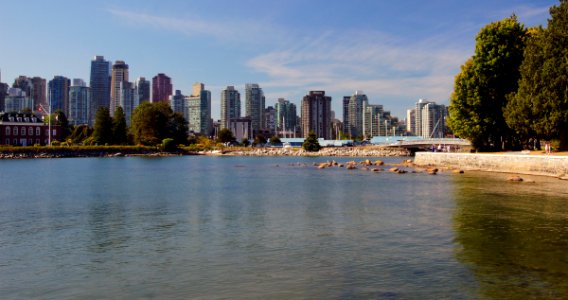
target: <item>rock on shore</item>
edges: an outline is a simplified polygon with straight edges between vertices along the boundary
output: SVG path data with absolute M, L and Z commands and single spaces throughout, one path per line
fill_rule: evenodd
M 396 156 L 411 156 L 410 152 L 405 149 L 382 148 L 376 147 L 331 147 L 329 148 L 323 148 L 317 152 L 309 152 L 302 149 L 284 148 L 254 148 L 250 150 L 238 150 L 234 151 L 228 150 L 223 151 L 222 155 L 243 156 L 327 156 L 350 157 L 373 157 Z M 219 155 L 219 153 L 211 153 L 213 155 Z M 205 154 L 210 154 L 208 153 L 202 153 Z

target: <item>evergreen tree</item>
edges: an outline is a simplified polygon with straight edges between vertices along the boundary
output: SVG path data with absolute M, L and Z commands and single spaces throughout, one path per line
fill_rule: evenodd
M 532 30 L 525 51 L 525 58 L 520 69 L 521 75 L 518 92 L 511 98 L 511 102 L 506 111 L 507 121 L 516 131 L 535 136 L 536 138 L 549 140 L 558 138 L 560 149 L 568 149 L 568 17 L 568 0 L 561 0 L 560 5 L 552 7 L 550 11 L 551 16 L 546 29 L 537 28 Z
M 309 134 L 302 145 L 303 149 L 310 152 L 318 152 L 321 148 L 315 133 L 312 131 L 311 130 Z
M 178 144 L 182 144 L 186 143 L 187 137 L 187 123 L 181 114 L 174 114 L 168 103 L 153 103 L 145 102 L 138 106 L 133 113 L 131 123 L 131 131 L 135 143 L 139 143 L 147 145 L 156 145 L 161 144 L 164 139 L 171 138 Z
M 128 139 L 127 134 L 127 125 L 125 115 L 122 107 L 118 106 L 114 114 L 112 124 L 113 140 L 113 144 L 122 145 L 127 144 Z
M 94 130 L 93 135 L 93 140 L 95 144 L 102 145 L 108 144 L 112 143 L 112 136 L 113 138 L 112 129 L 112 123 L 113 121 L 110 115 L 109 109 L 105 107 L 100 107 L 96 113 L 95 118 Z
M 217 141 L 220 143 L 225 143 L 234 141 L 235 139 L 231 130 L 227 128 L 223 128 L 225 129 L 221 129 L 218 134 Z

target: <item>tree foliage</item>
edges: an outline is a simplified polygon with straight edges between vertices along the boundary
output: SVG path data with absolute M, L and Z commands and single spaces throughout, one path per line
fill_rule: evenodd
M 127 125 L 125 115 L 122 107 L 118 106 L 115 111 L 112 123 L 113 140 L 113 144 L 120 145 L 127 144 L 128 140 L 127 135 Z
M 312 131 L 310 131 L 310 132 L 302 145 L 303 149 L 310 152 L 318 152 L 321 148 L 315 133 Z
M 131 126 L 131 131 L 135 143 L 147 145 L 158 145 L 166 138 L 172 138 L 176 143 L 183 144 L 187 138 L 187 123 L 181 115 L 174 114 L 169 104 L 160 102 L 156 103 L 145 102 L 138 106 L 134 111 L 132 115 Z
M 514 148 L 517 139 L 513 131 L 508 127 L 502 112 L 507 104 L 507 95 L 517 90 L 517 82 L 520 77 L 519 68 L 523 59 L 526 29 L 517 20 L 514 15 L 509 18 L 488 25 L 481 29 L 476 38 L 476 44 L 475 55 L 462 65 L 460 74 L 456 76 L 453 95 L 450 100 L 450 116 L 448 122 L 450 127 L 456 135 L 469 140 L 476 149 L 482 151 L 508 149 Z
M 282 143 L 279 137 L 275 135 L 271 137 L 269 141 L 270 141 L 271 144 L 280 144 Z
M 253 144 L 254 145 L 262 145 L 266 144 L 267 140 L 264 135 L 260 134 L 257 134 L 254 139 Z
M 113 121 L 110 115 L 109 109 L 105 107 L 100 107 L 97 111 L 95 116 L 95 120 L 93 136 L 93 142 L 98 145 L 111 144 L 113 139 L 112 126 Z
M 568 149 L 568 16 L 568 1 L 561 0 L 559 6 L 555 6 L 550 9 L 551 18 L 546 29 L 536 28 L 529 30 L 529 36 L 524 54 L 524 60 L 520 68 L 521 77 L 519 84 L 518 92 L 511 96 L 509 104 L 504 112 L 508 123 L 513 129 L 527 138 L 546 139 L 544 140 L 559 139 L 561 149 Z
M 234 141 L 235 139 L 231 130 L 227 128 L 224 128 L 220 130 L 218 134 L 217 141 L 221 143 L 226 143 Z
M 55 125 L 59 125 L 60 127 L 61 133 L 60 138 L 61 136 L 61 140 L 65 140 L 71 133 L 71 127 L 67 118 L 67 117 L 64 112 L 60 109 L 59 109 L 54 112 L 55 120 Z

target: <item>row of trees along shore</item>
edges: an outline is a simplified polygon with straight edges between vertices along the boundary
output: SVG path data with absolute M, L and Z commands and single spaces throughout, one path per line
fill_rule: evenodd
M 562 150 L 568 150 L 568 0 L 560 0 L 559 5 L 550 8 L 550 17 L 546 28 L 541 27 L 527 28 L 519 23 L 515 15 L 500 21 L 492 23 L 481 29 L 477 36 L 474 55 L 461 66 L 461 71 L 455 78 L 454 90 L 450 100 L 448 124 L 455 135 L 469 140 L 477 151 L 514 150 L 540 148 L 540 141 L 550 141 L 553 147 Z

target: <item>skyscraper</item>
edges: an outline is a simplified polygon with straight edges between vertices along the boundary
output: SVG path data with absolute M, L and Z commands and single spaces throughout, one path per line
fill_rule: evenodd
M 31 78 L 32 88 L 32 93 L 31 97 L 33 98 L 34 104 L 35 109 L 37 109 L 41 103 L 43 106 L 47 105 L 47 84 L 46 79 L 39 77 L 35 77 Z
M 123 61 L 118 60 L 112 65 L 111 86 L 111 93 L 110 106 L 109 108 L 111 116 L 113 116 L 116 109 L 119 106 L 121 93 L 121 89 L 120 87 L 122 82 L 129 82 L 129 66 Z
M 125 117 L 127 125 L 130 125 L 131 118 L 133 111 L 135 108 L 135 91 L 134 87 L 132 83 L 127 81 L 122 81 L 120 84 L 120 93 L 119 106 L 122 107 Z
M 263 117 L 265 126 L 264 127 L 264 134 L 267 136 L 272 136 L 276 134 L 276 111 L 274 107 L 270 106 L 268 106 L 264 111 Z
M 246 101 L 245 106 L 246 104 L 246 116 L 251 118 L 253 133 L 255 135 L 265 129 L 264 119 L 265 101 L 264 93 L 258 84 L 253 83 L 245 84 Z
M 310 91 L 308 95 L 304 96 L 302 103 L 302 132 L 305 138 L 312 130 L 318 138 L 331 139 L 331 97 L 325 95 L 325 91 Z
M 69 90 L 71 83 L 69 78 L 62 76 L 56 76 L 48 82 L 48 94 L 49 100 L 51 104 L 51 111 L 54 112 L 58 110 L 62 110 L 67 117 L 69 114 Z
M 18 88 L 23 92 L 24 92 L 27 97 L 32 97 L 33 92 L 33 87 L 31 78 L 28 77 L 23 75 L 19 75 L 15 80 L 12 86 L 14 88 Z
M 162 73 L 160 73 L 152 78 L 152 103 L 161 102 L 169 102 L 169 96 L 172 95 L 173 87 L 171 82 L 171 78 Z
M 135 108 L 139 105 L 145 102 L 149 102 L 150 100 L 150 82 L 145 79 L 145 77 L 140 77 L 136 79 L 134 88 L 135 90 L 135 96 L 134 94 L 135 99 L 134 102 Z
M 281 98 L 280 97 L 275 105 L 276 115 L 276 131 L 281 135 L 285 137 L 293 137 L 297 126 L 297 110 L 296 105 L 288 100 Z
M 2 82 L 1 79 L 1 70 L 0 72 L 0 112 L 5 110 L 4 109 L 5 103 L 5 99 L 7 95 L 8 91 L 8 84 Z
M 172 108 L 173 112 L 184 114 L 185 98 L 183 94 L 182 94 L 180 90 L 176 90 L 174 95 L 171 95 L 169 98 L 170 107 Z
M 96 56 L 91 62 L 90 77 L 91 99 L 91 103 L 92 107 L 90 111 L 89 119 L 94 121 L 94 116 L 96 112 L 100 107 L 104 107 L 109 108 L 110 106 L 110 62 L 105 60 L 103 56 Z
M 344 114 L 347 118 L 345 122 L 344 133 L 348 136 L 353 138 L 363 136 L 364 126 L 364 116 L 365 106 L 368 105 L 368 101 L 367 97 L 364 93 L 360 91 L 356 91 L 349 99 L 347 103 L 344 102 L 344 108 L 345 110 L 345 103 L 347 108 L 347 113 L 344 112 Z M 344 101 L 347 99 L 344 96 Z
M 91 106 L 90 99 L 91 101 L 91 93 L 90 89 L 83 80 L 79 79 L 73 79 L 72 84 L 69 91 L 69 111 L 68 118 L 69 124 L 73 125 L 77 125 L 86 124 L 93 127 L 92 120 L 89 119 Z
M 204 84 L 200 83 L 194 83 L 192 90 L 192 95 L 186 98 L 186 120 L 188 120 L 188 128 L 190 132 L 198 133 L 204 135 L 208 135 L 211 131 L 211 92 L 204 89 Z
M 241 118 L 241 108 L 240 93 L 232 86 L 227 86 L 227 88 L 221 92 L 221 120 L 220 129 L 230 128 L 230 119 Z

